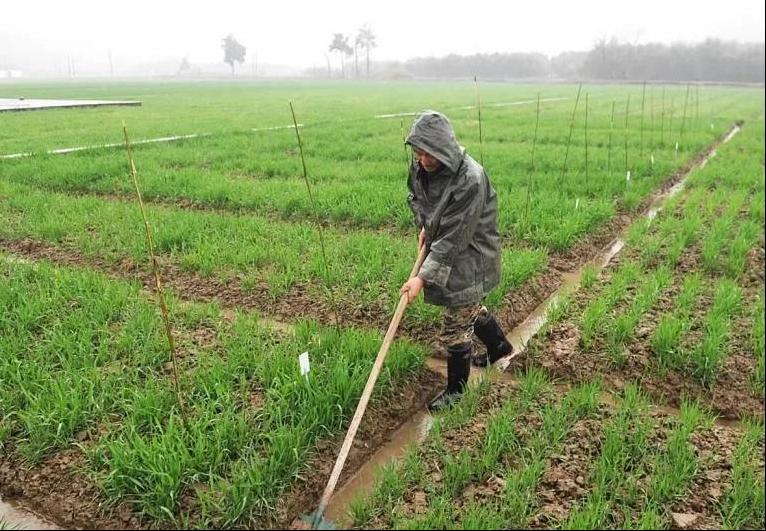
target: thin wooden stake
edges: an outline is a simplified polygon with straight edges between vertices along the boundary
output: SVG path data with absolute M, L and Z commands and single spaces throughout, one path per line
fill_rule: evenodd
M 684 105 L 682 121 L 680 132 L 680 136 L 679 143 L 683 145 L 683 139 L 684 135 L 687 112 L 688 103 L 690 90 L 690 84 L 687 84 L 687 88 Z
M 537 97 L 536 118 L 536 122 L 531 153 L 530 170 L 528 175 L 525 211 L 525 222 L 528 229 L 529 225 L 530 205 L 531 199 L 532 177 L 536 170 L 535 163 L 535 155 L 536 141 L 538 132 L 540 113 L 540 93 L 538 92 Z
M 313 209 L 318 213 L 316 205 L 308 178 L 301 138 L 299 132 L 298 125 L 291 100 L 289 104 L 292 116 L 302 164 L 303 175 L 310 201 Z M 326 282 L 330 283 L 330 277 L 327 257 L 326 255 L 323 230 L 321 221 L 317 222 L 319 235 L 321 252 L 325 274 L 325 278 Z M 336 329 L 340 330 L 339 314 L 333 291 L 329 285 L 326 285 L 335 316 L 335 321 Z
M 588 152 L 588 125 L 589 103 L 589 94 L 590 93 L 586 92 L 585 107 L 585 176 L 586 194 L 588 193 L 589 175 Z
M 665 87 L 663 87 L 662 90 L 661 106 L 662 106 L 661 114 L 660 135 L 660 143 L 662 148 L 664 148 L 664 128 L 665 106 Z
M 628 147 L 628 137 L 629 131 L 628 126 L 630 98 L 629 94 L 626 103 L 625 126 L 624 142 L 625 152 L 625 165 L 626 185 L 627 187 L 628 158 L 629 160 Z
M 571 143 L 572 136 L 576 112 L 579 102 L 581 92 L 582 84 L 579 84 L 578 91 L 570 123 L 568 140 L 566 148 L 565 155 L 559 179 L 559 187 L 560 201 L 562 200 L 563 194 L 563 180 L 566 170 L 567 172 L 568 155 Z M 560 217 L 563 216 L 563 208 L 559 208 Z
M 612 105 L 611 112 L 610 127 L 608 139 L 608 148 L 607 171 L 607 179 L 611 174 L 611 163 L 612 145 L 612 141 L 614 125 L 614 120 L 616 100 L 613 100 Z
M 478 112 L 479 133 L 480 151 L 480 158 L 482 166 L 484 166 L 483 138 L 482 129 L 481 106 L 481 102 L 480 97 L 479 88 L 476 75 L 474 78 L 476 99 Z
M 181 394 L 178 373 L 176 348 L 163 288 L 159 266 L 154 250 L 153 240 L 140 189 L 132 150 L 126 126 L 123 121 L 123 132 L 129 163 L 130 171 L 144 225 L 146 240 L 155 283 L 155 290 L 165 329 L 173 372 L 173 381 L 176 395 L 184 427 L 188 429 L 188 419 L 185 404 Z
M 646 89 L 646 81 L 643 82 L 642 97 L 641 109 L 640 130 L 640 142 L 639 157 L 643 158 L 644 124 L 645 101 Z

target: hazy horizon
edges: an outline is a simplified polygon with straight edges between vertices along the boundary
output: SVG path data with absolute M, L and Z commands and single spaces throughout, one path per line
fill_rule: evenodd
M 427 0 L 416 3 L 393 0 L 372 5 L 346 0 L 289 3 L 261 6 L 230 0 L 222 0 L 210 6 L 188 6 L 177 1 L 159 2 L 137 0 L 127 9 L 89 0 L 73 0 L 65 4 L 35 1 L 5 5 L 0 23 L 0 69 L 19 69 L 26 72 L 66 73 L 70 56 L 80 73 L 109 73 L 110 52 L 116 75 L 123 75 L 139 65 L 179 64 L 185 56 L 192 65 L 223 65 L 222 38 L 231 32 L 247 49 L 246 62 L 237 68 L 249 73 L 256 65 L 282 65 L 293 69 L 326 68 L 328 55 L 334 69 L 341 65 L 338 56 L 327 51 L 334 33 L 349 34 L 351 44 L 360 27 L 368 25 L 375 35 L 377 45 L 370 54 L 374 61 L 405 60 L 417 57 L 500 52 L 539 52 L 552 57 L 564 51 L 588 51 L 597 40 L 614 38 L 631 43 L 697 43 L 709 38 L 759 43 L 764 41 L 764 3 L 756 0 L 732 0 L 726 3 L 648 0 L 627 5 L 601 0 L 592 0 L 576 4 L 542 0 L 531 5 L 518 6 L 478 0 L 470 3 L 466 9 L 445 8 L 443 3 Z

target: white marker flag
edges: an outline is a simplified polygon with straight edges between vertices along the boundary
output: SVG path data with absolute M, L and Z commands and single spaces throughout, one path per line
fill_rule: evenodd
M 300 371 L 302 375 L 308 378 L 308 374 L 310 370 L 309 353 L 305 352 L 300 354 L 299 359 Z

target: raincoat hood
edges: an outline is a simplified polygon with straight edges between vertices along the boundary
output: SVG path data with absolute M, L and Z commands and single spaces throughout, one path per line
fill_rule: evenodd
M 453 173 L 457 172 L 463 159 L 464 151 L 456 140 L 452 127 L 447 117 L 437 111 L 425 110 L 419 114 L 412 127 L 405 143 L 428 153 L 436 158 Z

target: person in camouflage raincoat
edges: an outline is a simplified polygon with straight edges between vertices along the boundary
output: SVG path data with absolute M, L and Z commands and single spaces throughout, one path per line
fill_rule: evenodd
M 501 245 L 497 222 L 497 196 L 483 167 L 458 144 L 449 120 L 439 112 L 426 110 L 417 117 L 405 142 L 413 149 L 414 155 L 408 178 L 409 204 L 420 232 L 417 246 L 426 245 L 427 255 L 418 275 L 405 283 L 400 290 L 412 301 L 423 291 L 425 302 L 445 307 L 440 339 L 448 354 L 448 387 L 429 405 L 432 412 L 448 406 L 464 391 L 467 384 L 472 358 L 475 365 L 484 366 L 512 353 L 512 348 L 496 320 L 481 303 L 484 297 L 499 284 L 501 271 Z M 473 341 L 474 334 L 487 346 L 487 356 L 475 356 Z

